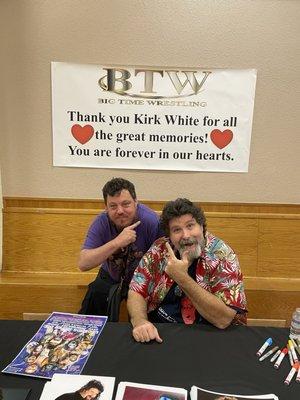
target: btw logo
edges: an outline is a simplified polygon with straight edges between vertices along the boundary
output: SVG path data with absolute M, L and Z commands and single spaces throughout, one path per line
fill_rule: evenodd
M 100 78 L 98 82 L 101 89 L 106 91 L 137 98 L 172 98 L 185 97 L 198 94 L 203 87 L 211 72 L 211 71 L 168 70 L 142 69 L 131 69 L 129 70 L 121 68 L 103 68 L 106 72 L 104 76 Z

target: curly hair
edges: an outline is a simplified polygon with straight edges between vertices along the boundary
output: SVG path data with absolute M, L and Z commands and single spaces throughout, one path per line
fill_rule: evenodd
M 114 195 L 119 194 L 123 190 L 128 190 L 128 191 L 134 200 L 136 200 L 136 193 L 134 185 L 129 181 L 125 179 L 121 178 L 113 178 L 105 184 L 102 190 L 104 201 L 106 205 L 107 201 L 107 196 L 116 196 Z
M 163 209 L 160 219 L 160 226 L 168 236 L 170 232 L 169 227 L 169 223 L 171 219 L 180 217 L 187 214 L 191 214 L 196 221 L 203 227 L 203 235 L 205 238 L 206 230 L 206 218 L 204 213 L 202 209 L 198 207 L 193 203 L 189 200 L 185 198 L 178 198 L 174 201 L 171 201 L 166 203 Z

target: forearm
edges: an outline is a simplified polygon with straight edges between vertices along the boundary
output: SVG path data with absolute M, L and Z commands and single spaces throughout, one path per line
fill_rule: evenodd
M 130 320 L 133 327 L 132 334 L 134 338 L 137 342 L 148 342 L 152 340 L 155 340 L 160 343 L 163 341 L 159 334 L 156 327 L 152 323 L 148 321 L 147 310 L 147 303 L 145 299 L 139 294 L 129 289 L 127 304 L 128 311 L 130 316 Z
M 109 242 L 97 248 L 91 249 L 85 249 L 81 250 L 79 257 L 78 266 L 81 271 L 87 271 L 100 265 L 112 255 L 116 251 L 120 248 L 117 240 L 115 238 Z
M 147 304 L 145 300 L 141 295 L 137 293 L 132 290 L 129 290 L 128 294 L 127 305 L 128 312 L 130 316 L 130 320 L 133 327 L 133 328 L 140 324 L 141 322 L 148 321 L 147 312 Z
M 227 306 L 223 301 L 218 298 L 213 294 L 204 289 L 200 286 L 186 273 L 182 273 L 177 275 L 176 280 L 177 284 L 179 285 L 186 295 L 192 302 L 194 306 L 201 316 L 214 325 L 219 328 L 223 329 L 229 326 L 235 315 L 236 311 Z

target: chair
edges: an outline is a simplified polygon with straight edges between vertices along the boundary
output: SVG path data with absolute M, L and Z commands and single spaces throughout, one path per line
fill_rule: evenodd
M 47 319 L 50 315 L 50 313 L 23 313 L 23 320 L 36 320 L 43 321 Z
M 247 318 L 247 324 L 250 326 L 256 326 L 275 327 L 286 327 L 286 320 L 278 319 L 263 319 Z

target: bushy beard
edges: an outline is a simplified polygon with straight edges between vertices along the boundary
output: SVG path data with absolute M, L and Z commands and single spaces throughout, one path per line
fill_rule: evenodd
M 184 252 L 186 252 L 189 261 L 192 261 L 200 257 L 205 247 L 205 240 L 204 238 L 199 241 L 194 238 L 190 238 L 192 239 L 182 239 L 179 244 L 179 251 L 181 258 Z M 190 245 L 194 245 L 193 249 L 190 249 Z

